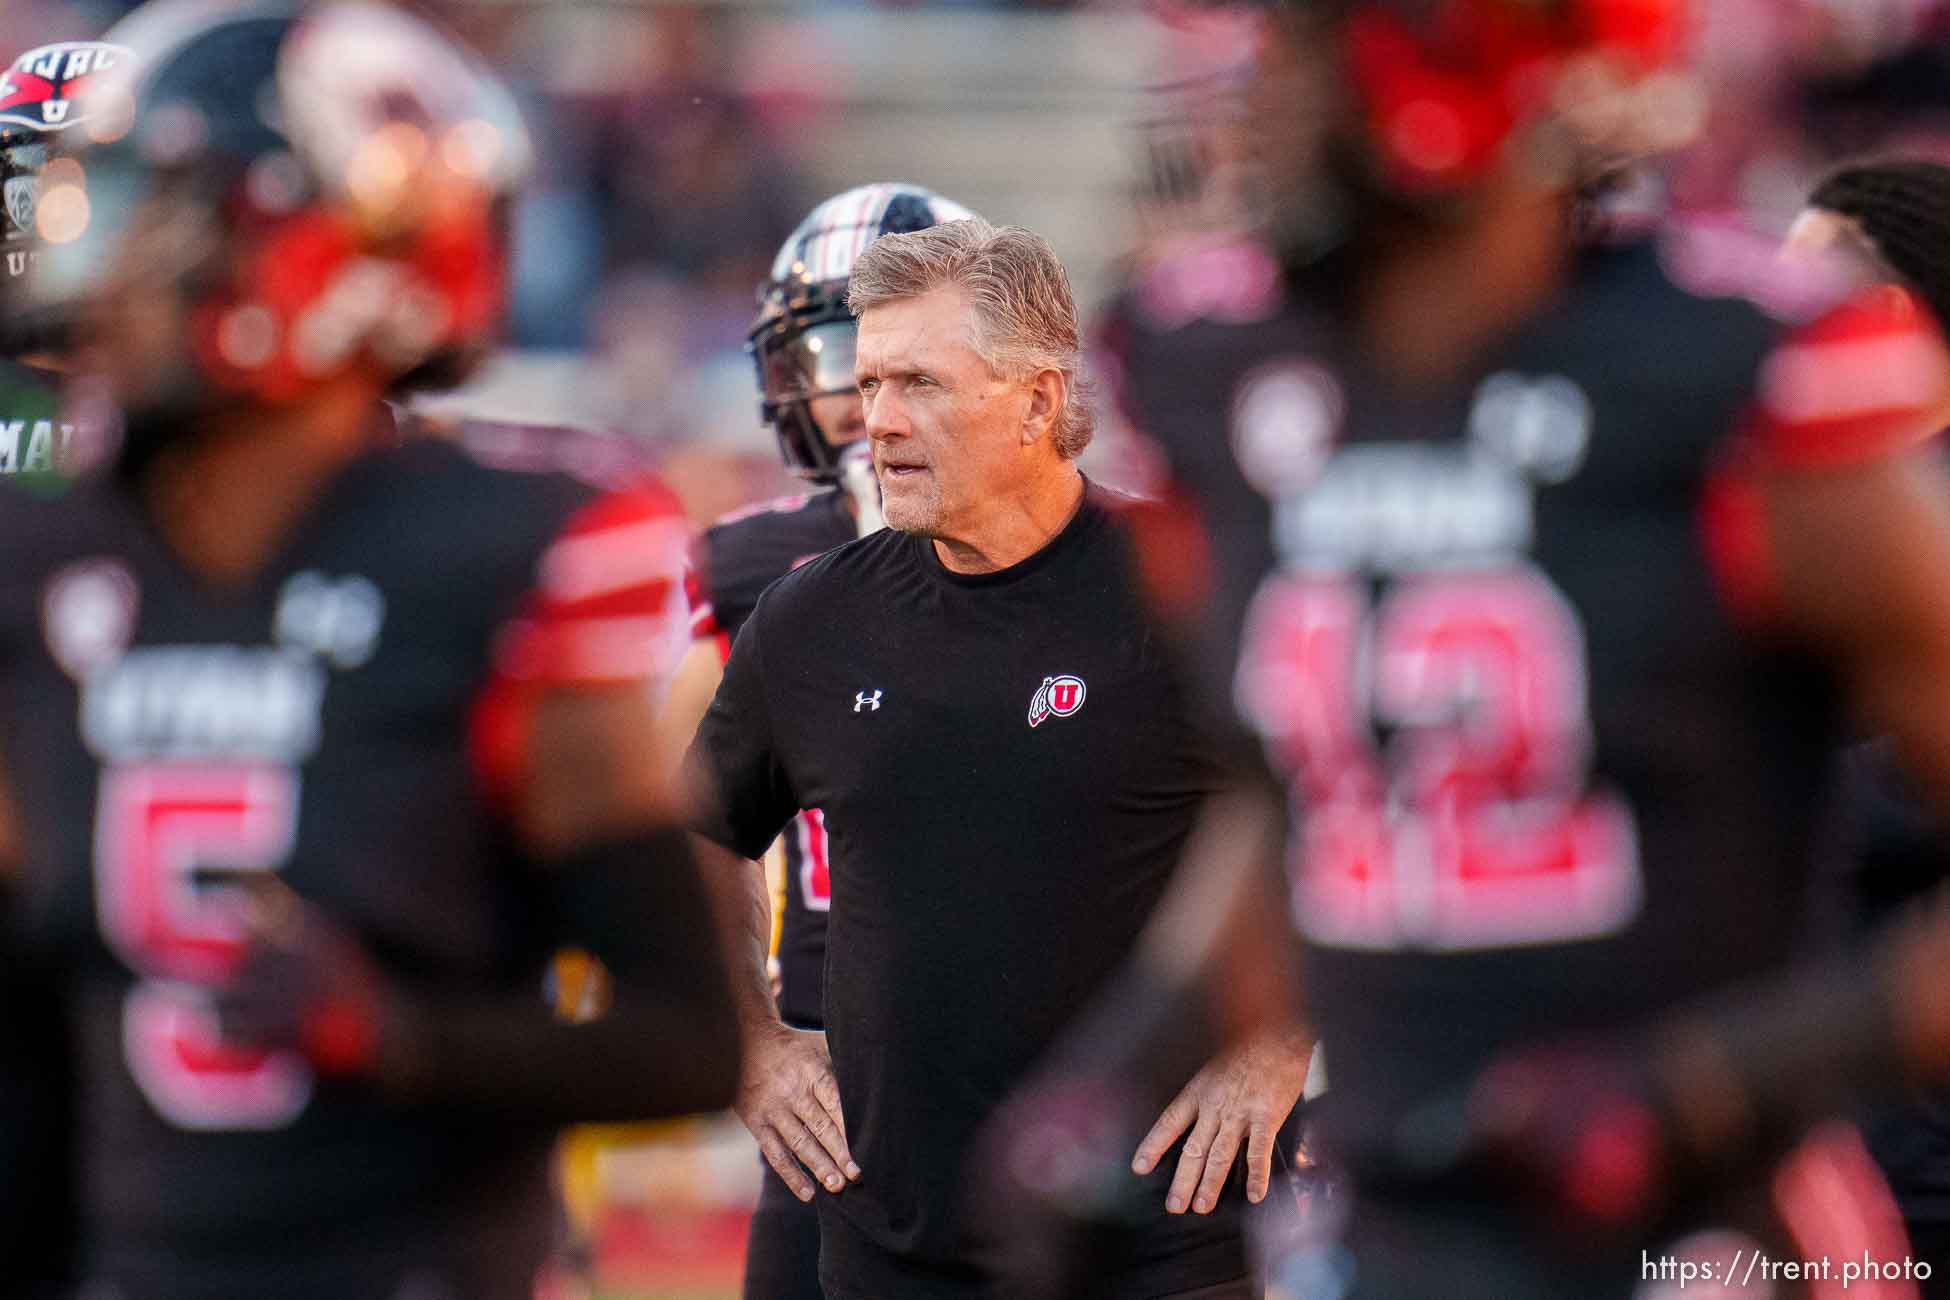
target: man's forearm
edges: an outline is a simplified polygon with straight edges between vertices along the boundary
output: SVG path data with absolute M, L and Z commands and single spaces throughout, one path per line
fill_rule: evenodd
M 771 991 L 768 962 L 771 926 L 770 901 L 761 864 L 741 857 L 700 836 L 692 836 L 694 849 L 711 889 L 713 907 L 729 967 L 733 994 L 741 1030 L 778 1022 L 777 1006 Z
M 1865 1095 L 1883 1095 L 1906 1083 L 1941 1085 L 1950 1079 L 1950 999 L 1943 994 L 1942 972 L 1950 958 L 1950 894 L 1943 894 L 1893 927 L 1861 958 L 1795 971 L 1780 979 L 1736 992 L 1664 1025 L 1655 1064 L 1685 1139 L 1706 1155 L 1801 1128 Z
M 363 1066 L 397 1102 L 476 1108 L 551 1124 L 625 1122 L 721 1108 L 733 1101 L 741 1075 L 741 1032 L 712 913 L 716 910 L 685 834 L 669 827 L 584 845 L 552 860 L 538 878 L 537 913 L 556 942 L 587 949 L 610 974 L 609 1006 L 588 1022 L 567 1023 L 530 989 L 474 989 L 382 981 L 373 1014 L 364 1043 L 340 1030 L 322 1045 L 341 1057 L 347 1049 L 372 1053 Z M 344 1019 L 314 1011 L 306 1018 L 332 1025 Z M 356 993 L 357 983 L 336 985 Z

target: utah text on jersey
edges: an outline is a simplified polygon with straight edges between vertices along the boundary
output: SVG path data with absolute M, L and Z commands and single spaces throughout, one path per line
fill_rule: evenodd
M 254 759 L 296 764 L 317 748 L 329 668 L 355 668 L 371 657 L 385 612 L 377 587 L 361 576 L 332 579 L 309 571 L 292 576 L 280 591 L 274 645 L 179 645 L 127 648 L 139 597 L 133 578 L 116 562 L 105 559 L 74 564 L 50 580 L 43 601 L 43 630 L 52 656 L 80 683 L 82 736 L 95 756 L 110 764 L 152 760 Z

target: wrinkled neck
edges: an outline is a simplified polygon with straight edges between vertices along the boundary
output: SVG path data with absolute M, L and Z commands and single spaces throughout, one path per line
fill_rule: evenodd
M 1022 491 L 986 502 L 980 518 L 970 527 L 958 529 L 954 537 L 938 536 L 932 539 L 936 554 L 943 566 L 955 573 L 972 574 L 993 572 L 1012 567 L 1038 552 L 1060 533 L 1080 508 L 1084 491 L 1084 480 L 1072 461 L 1065 460 L 1048 473 L 1036 476 Z

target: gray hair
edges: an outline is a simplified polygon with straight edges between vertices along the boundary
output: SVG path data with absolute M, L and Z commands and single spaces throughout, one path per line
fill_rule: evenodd
M 952 287 L 962 290 L 975 310 L 972 346 L 999 378 L 1021 379 L 1047 368 L 1059 370 L 1066 380 L 1066 397 L 1052 428 L 1051 443 L 1060 455 L 1073 460 L 1088 445 L 1094 431 L 1094 415 L 1081 369 L 1081 347 L 1074 300 L 1068 277 L 1049 241 L 1022 227 L 997 227 L 976 218 L 946 222 L 915 232 L 883 235 L 862 253 L 850 272 L 847 304 L 856 317 L 872 307 Z

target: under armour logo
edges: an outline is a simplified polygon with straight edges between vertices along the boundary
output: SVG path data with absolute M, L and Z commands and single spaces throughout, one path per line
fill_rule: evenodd
M 865 709 L 876 711 L 880 708 L 883 691 L 875 688 L 870 695 L 863 691 L 856 694 L 856 700 L 853 710 L 856 714 Z

